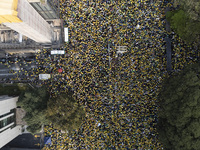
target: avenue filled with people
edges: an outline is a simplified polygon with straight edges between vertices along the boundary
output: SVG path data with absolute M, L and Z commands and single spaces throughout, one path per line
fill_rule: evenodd
M 158 135 L 156 130 L 158 105 L 157 98 L 163 79 L 169 75 L 166 69 L 166 46 L 165 37 L 168 35 L 172 36 L 171 40 L 172 44 L 172 67 L 174 72 L 181 70 L 184 65 L 189 63 L 193 63 L 198 59 L 199 54 L 192 45 L 187 45 L 173 32 L 167 33 L 165 27 L 165 11 L 166 7 L 172 7 L 172 3 L 162 0 L 157 1 L 149 0 L 84 0 L 80 1 L 76 0 L 60 0 L 60 17 L 64 19 L 65 25 L 69 30 L 69 41 L 61 49 L 65 50 L 65 54 L 61 55 L 50 55 L 50 49 L 43 49 L 36 54 L 36 61 L 37 67 L 32 69 L 31 73 L 27 70 L 20 70 L 26 74 L 28 74 L 33 78 L 32 83 L 42 85 L 47 85 L 52 98 L 62 92 L 67 92 L 70 88 L 73 92 L 74 96 L 80 104 L 84 106 L 86 113 L 86 117 L 83 122 L 80 129 L 69 135 L 68 133 L 54 128 L 53 124 L 45 126 L 45 136 L 52 136 L 52 144 L 44 146 L 44 149 L 125 149 L 129 150 L 148 149 L 163 149 L 161 144 L 158 140 Z M 39 74 L 51 74 L 51 79 L 44 81 L 38 79 Z M 119 53 L 120 46 L 125 46 L 127 52 Z
M 101 1 L 97 2 L 91 1 L 84 1 L 80 2 L 72 1 L 62 1 L 62 14 L 66 21 L 66 26 L 69 27 L 69 34 L 70 40 L 64 48 L 66 51 L 66 57 L 65 64 L 61 63 L 60 66 L 55 67 L 56 70 L 61 67 L 64 71 L 64 79 L 67 79 L 66 85 L 63 85 L 63 81 L 52 86 L 52 94 L 56 92 L 57 87 L 65 86 L 70 85 L 78 99 L 78 101 L 84 105 L 87 113 L 87 116 L 81 128 L 72 135 L 64 137 L 61 143 L 64 149 L 99 149 L 103 148 L 114 149 L 145 149 L 162 148 L 161 144 L 157 141 L 156 127 L 156 93 L 159 88 L 159 83 L 166 72 L 165 65 L 166 61 L 161 62 L 161 59 L 165 52 L 164 38 L 165 34 L 164 23 L 164 8 L 157 6 L 163 4 L 160 2 L 135 2 L 127 1 L 126 3 L 117 1 Z M 116 58 L 117 46 L 127 46 L 128 52 L 117 57 Z M 53 147 L 60 146 L 57 140 Z M 61 91 L 57 90 L 58 94 Z

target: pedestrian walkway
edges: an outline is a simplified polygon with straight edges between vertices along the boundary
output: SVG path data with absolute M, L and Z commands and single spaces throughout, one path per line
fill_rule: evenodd
M 167 19 L 165 19 L 166 24 L 166 28 L 167 34 L 165 38 L 166 44 L 166 49 L 167 63 L 167 71 L 170 73 L 172 71 L 172 67 L 171 62 L 172 64 L 171 60 L 172 54 L 171 56 L 172 49 L 170 48 L 172 48 L 171 44 L 171 40 L 168 33 L 172 32 L 171 31 L 169 21 L 168 23 Z M 166 7 L 165 12 L 165 14 L 170 11 L 170 8 L 168 7 Z

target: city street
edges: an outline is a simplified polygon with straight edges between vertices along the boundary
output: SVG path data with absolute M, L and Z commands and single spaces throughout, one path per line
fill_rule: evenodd
M 194 48 L 185 44 L 175 33 L 171 31 L 165 15 L 171 5 L 165 1 L 156 1 L 150 0 L 140 1 L 110 1 L 106 0 L 70 1 L 61 0 L 62 4 L 61 12 L 61 16 L 66 19 L 66 25 L 69 30 L 69 41 L 59 50 L 64 50 L 65 54 L 57 54 L 51 55 L 51 49 L 44 49 L 32 55 L 27 54 L 7 56 L 0 54 L 2 63 L 0 66 L 0 76 L 1 82 L 27 82 L 37 86 L 47 85 L 50 98 L 54 98 L 62 93 L 67 93 L 71 88 L 77 101 L 85 108 L 86 116 L 80 128 L 71 135 L 62 132 L 51 125 L 47 125 L 44 129 L 45 134 L 51 136 L 53 145 L 49 145 L 44 148 L 53 150 L 62 149 L 125 149 L 136 150 L 154 149 L 159 150 L 163 149 L 162 145 L 159 141 L 156 127 L 158 119 L 157 113 L 159 108 L 157 98 L 161 89 L 162 83 L 171 71 L 177 71 L 182 69 L 185 63 L 192 64 L 197 58 L 196 51 L 190 49 Z M 39 74 L 50 74 L 51 79 L 45 80 L 39 80 Z

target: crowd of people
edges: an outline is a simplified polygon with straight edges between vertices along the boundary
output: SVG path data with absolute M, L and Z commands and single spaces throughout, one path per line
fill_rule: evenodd
M 182 70 L 185 65 L 194 63 L 198 61 L 199 61 L 200 56 L 200 52 L 198 50 L 198 46 L 197 48 L 196 43 L 192 44 L 187 44 L 182 40 L 173 32 L 172 31 L 171 36 L 172 36 L 171 41 L 173 49 L 172 54 L 172 60 L 173 68 L 175 72 L 178 71 Z
M 78 102 L 84 106 L 86 113 L 86 117 L 80 128 L 71 135 L 64 133 L 57 129 L 54 129 L 53 124 L 45 127 L 46 136 L 52 136 L 52 144 L 44 147 L 44 149 L 129 149 L 162 149 L 162 145 L 158 140 L 158 135 L 156 129 L 158 103 L 156 99 L 163 79 L 168 76 L 166 69 L 166 52 L 165 37 L 167 34 L 165 30 L 165 7 L 170 7 L 173 5 L 165 1 L 137 0 L 123 0 L 119 1 L 111 0 L 84 0 L 80 1 L 76 0 L 60 0 L 61 4 L 61 16 L 65 21 L 66 25 L 69 29 L 69 41 L 63 48 L 66 52 L 64 55 L 52 56 L 49 50 L 43 50 L 37 54 L 37 61 L 39 66 L 35 71 L 36 76 L 42 73 L 50 73 L 53 77 L 49 80 L 41 83 L 48 85 L 52 98 L 62 92 L 67 92 L 71 87 Z M 172 62 L 174 70 L 181 69 L 185 62 L 193 64 L 196 51 L 188 50 L 193 47 L 188 46 L 173 33 L 169 33 L 172 35 L 173 55 Z M 127 51 L 123 54 L 117 54 L 119 46 L 126 46 Z M 62 68 L 62 73 L 57 70 Z M 184 54 L 187 48 L 186 54 Z
M 37 68 L 37 64 L 34 62 L 37 61 L 33 58 L 32 57 L 34 57 L 34 54 L 30 53 L 28 54 L 32 56 L 31 57 L 31 59 L 29 55 L 28 57 L 25 56 L 23 57 L 18 54 L 14 55 L 10 54 L 7 54 L 7 57 L 1 59 L 5 59 L 5 62 L 1 62 L 1 69 L 2 69 L 1 73 L 0 82 L 3 83 L 22 83 L 20 82 L 26 83 L 36 81 L 35 70 Z
M 161 63 L 160 56 L 164 55 L 165 48 L 164 41 L 165 32 L 164 25 L 164 7 L 162 7 L 162 2 L 157 2 L 143 1 L 139 2 L 131 1 L 99 1 L 61 1 L 62 5 L 61 11 L 62 17 L 66 19 L 66 24 L 69 28 L 69 41 L 64 48 L 66 50 L 65 61 L 52 67 L 55 71 L 59 68 L 64 69 L 56 83 L 52 81 L 50 85 L 52 94 L 58 94 L 68 86 L 72 88 L 77 99 L 85 108 L 87 114 L 81 128 L 72 135 L 64 135 L 60 142 L 52 143 L 52 150 L 61 145 L 63 149 L 99 149 L 103 148 L 112 149 L 154 149 L 152 148 L 162 149 L 161 145 L 158 141 L 155 127 L 157 119 L 156 112 L 157 110 L 155 97 L 161 80 L 165 72 L 165 64 Z M 116 57 L 117 46 L 127 46 L 127 53 L 123 54 Z
M 156 130 L 158 103 L 156 99 L 163 79 L 168 76 L 166 69 L 166 45 L 165 38 L 167 34 L 170 36 L 172 47 L 172 70 L 175 72 L 180 70 L 187 64 L 196 62 L 200 54 L 195 46 L 186 44 L 173 32 L 167 33 L 165 29 L 165 8 L 173 5 L 165 0 L 152 1 L 154 0 L 84 0 L 80 1 L 76 0 L 60 0 L 60 13 L 65 22 L 65 26 L 69 28 L 69 42 L 62 48 L 66 51 L 64 55 L 50 55 L 50 49 L 44 49 L 37 53 L 36 60 L 36 67 L 24 67 L 19 71 L 11 71 L 16 74 L 20 74 L 20 78 L 25 81 L 33 83 L 37 85 L 47 85 L 52 98 L 62 92 L 67 92 L 72 89 L 77 100 L 84 106 L 86 113 L 86 117 L 79 130 L 70 135 L 54 128 L 53 124 L 45 126 L 45 136 L 51 136 L 52 141 L 52 145 L 46 145 L 43 149 L 131 149 L 162 149 L 162 145 L 158 140 L 158 135 Z M 39 74 L 46 73 L 51 74 L 51 79 L 46 81 L 39 80 Z M 120 54 L 117 53 L 119 46 L 126 46 L 127 52 Z M 7 62 L 9 68 L 16 62 Z M 6 79 L 7 83 L 15 79 Z M 57 71 L 62 68 L 61 72 Z M 4 78 L 1 82 L 5 82 Z

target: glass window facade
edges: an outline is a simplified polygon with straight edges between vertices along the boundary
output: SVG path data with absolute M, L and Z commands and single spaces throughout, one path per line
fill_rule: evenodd
M 0 117 L 5 117 L 10 114 L 14 113 L 15 114 L 2 120 L 0 120 L 0 129 L 1 129 L 7 126 L 12 123 L 16 124 L 16 119 L 15 110 L 11 110 L 9 113 L 1 116 Z M 3 130 L 4 131 L 0 131 L 1 132 L 5 131 Z M 16 125 L 12 126 L 13 127 Z
M 46 20 L 51 19 L 59 19 L 59 10 L 53 3 L 48 1 L 47 4 L 43 5 L 39 3 L 41 2 L 37 2 L 31 3 L 31 4 L 36 11 Z
M 13 110 L 10 110 L 10 112 L 2 115 L 0 115 L 0 118 L 2 118 L 9 115 L 13 113 L 15 113 L 15 109 L 11 109 Z
M 9 117 L 5 119 L 0 121 L 0 128 L 2 128 L 6 126 L 15 121 L 14 116 L 10 116 L 12 117 Z

